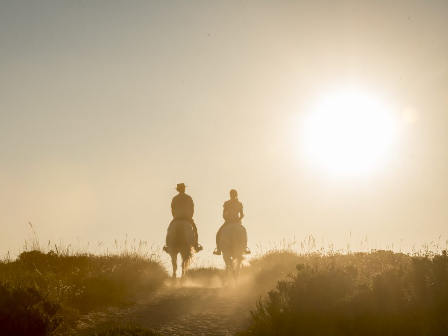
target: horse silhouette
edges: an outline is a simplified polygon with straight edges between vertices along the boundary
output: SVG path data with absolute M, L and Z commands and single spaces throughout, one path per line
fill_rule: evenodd
M 242 224 L 238 223 L 231 223 L 225 225 L 222 229 L 219 236 L 219 245 L 221 249 L 226 268 L 227 280 L 231 277 L 236 284 L 238 280 L 238 276 L 242 261 L 244 260 L 243 254 L 247 245 L 247 233 L 245 228 Z
M 177 257 L 179 253 L 181 255 L 182 263 L 182 272 L 181 279 L 182 281 L 187 271 L 191 261 L 193 255 L 195 238 L 192 226 L 190 222 L 183 220 L 172 221 L 168 228 L 167 241 L 168 252 L 170 255 L 172 263 L 173 271 L 172 276 L 174 280 L 176 278 L 177 264 Z

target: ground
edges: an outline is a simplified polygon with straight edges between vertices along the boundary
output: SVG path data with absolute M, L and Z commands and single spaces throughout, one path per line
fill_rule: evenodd
M 134 302 L 122 307 L 109 308 L 103 311 L 90 314 L 85 316 L 79 321 L 76 332 L 82 335 L 88 335 L 95 331 L 119 324 L 124 325 L 135 325 L 152 329 L 165 335 L 231 335 L 246 328 L 250 321 L 250 310 L 254 308 L 257 297 L 253 291 L 249 290 L 247 285 L 231 287 L 209 287 L 177 284 L 165 286 L 152 296 L 139 298 Z

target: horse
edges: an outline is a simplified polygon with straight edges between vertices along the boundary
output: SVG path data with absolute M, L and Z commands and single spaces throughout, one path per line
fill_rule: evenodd
M 194 250 L 193 246 L 194 246 L 195 239 L 193 229 L 191 223 L 185 220 L 176 220 L 171 223 L 168 228 L 167 237 L 167 242 L 168 252 L 171 258 L 173 270 L 172 277 L 174 281 L 176 279 L 177 263 L 177 257 L 180 253 L 182 260 L 182 270 L 181 281 L 182 281 L 187 271 L 191 261 L 193 254 Z
M 224 263 L 225 261 L 227 281 L 231 275 L 235 285 L 238 281 L 238 276 L 242 261 L 244 260 L 243 254 L 244 254 L 247 244 L 247 233 L 245 228 L 242 224 L 238 223 L 229 223 L 224 226 L 221 230 L 219 237 L 219 245 L 222 252 Z

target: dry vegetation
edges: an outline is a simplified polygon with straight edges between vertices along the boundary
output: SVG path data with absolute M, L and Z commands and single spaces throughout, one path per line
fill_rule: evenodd
M 276 290 L 271 290 L 266 298 L 257 301 L 256 308 L 251 312 L 252 320 L 250 327 L 238 335 L 445 335 L 448 328 L 448 259 L 446 251 L 431 252 L 427 248 L 411 254 L 395 253 L 391 251 L 373 251 L 362 253 L 346 253 L 336 252 L 326 253 L 322 251 L 303 254 L 285 251 L 275 251 L 252 263 L 254 267 L 259 262 L 256 284 L 272 282 L 276 274 L 290 272 L 288 279 L 277 281 Z
M 374 250 L 362 252 L 316 250 L 313 241 L 308 241 L 308 245 L 302 243 L 299 252 L 290 244 L 259 251 L 241 271 L 239 284 L 242 292 L 251 293 L 251 320 L 246 321 L 247 329 L 238 335 L 444 335 L 448 327 L 448 257 L 445 250 L 434 248 L 433 252 L 428 248 L 408 254 Z M 56 249 L 45 252 L 39 247 L 34 246 L 28 251 L 22 252 L 16 260 L 5 259 L 0 262 L 0 316 L 1 334 L 10 335 L 30 334 L 39 335 L 64 334 L 80 315 L 131 299 L 137 294 L 150 293 L 163 287 L 167 273 L 157 256 L 143 253 L 139 248 L 125 249 L 121 253 L 100 255 Z M 222 269 L 210 267 L 201 267 L 190 270 L 185 284 L 210 288 L 218 288 L 224 285 L 225 274 Z M 91 335 L 160 335 L 153 331 L 136 326 L 118 326 L 96 332 Z
M 68 248 L 64 249 L 54 246 L 54 250 L 45 251 L 39 245 L 36 239 L 31 244 L 27 243 L 25 247 L 28 251 L 22 252 L 15 261 L 8 258 L 0 262 L 0 324 L 3 329 L 1 334 L 16 335 L 30 334 L 35 335 L 50 335 L 55 331 L 60 334 L 66 333 L 75 322 L 79 315 L 110 305 L 116 305 L 138 294 L 151 293 L 161 286 L 166 278 L 167 274 L 157 255 L 142 252 L 142 245 L 147 244 L 142 242 L 115 254 L 94 255 L 86 252 L 72 251 Z

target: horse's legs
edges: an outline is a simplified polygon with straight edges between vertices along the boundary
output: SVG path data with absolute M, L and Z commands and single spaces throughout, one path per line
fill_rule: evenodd
M 231 258 L 232 257 L 230 257 L 224 253 L 223 254 L 223 258 L 225 263 L 226 269 L 226 278 L 225 282 L 227 283 L 229 279 L 233 272 L 233 262 Z
M 236 271 L 237 259 L 235 258 L 233 258 L 231 264 L 231 268 L 232 276 L 234 283 L 235 285 L 236 283 Z
M 186 261 L 182 256 L 182 273 L 181 275 L 182 281 L 184 277 L 186 272 Z
M 236 259 L 235 262 L 235 283 L 239 282 L 238 281 L 239 272 L 241 267 L 242 260 L 243 260 L 242 256 L 238 256 L 240 257 L 234 258 Z
M 222 254 L 223 260 L 225 264 L 225 282 L 227 282 L 228 274 L 228 268 L 226 255 L 223 252 Z
M 188 254 L 187 253 L 183 255 L 181 253 L 182 261 L 182 273 L 181 278 L 183 279 L 187 272 L 189 267 L 190 262 L 190 258 Z
M 174 280 L 176 278 L 177 264 L 177 254 L 173 254 L 172 253 L 171 258 L 173 268 L 173 272 L 172 276 Z

